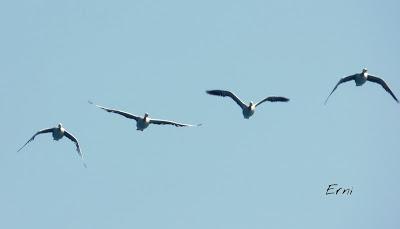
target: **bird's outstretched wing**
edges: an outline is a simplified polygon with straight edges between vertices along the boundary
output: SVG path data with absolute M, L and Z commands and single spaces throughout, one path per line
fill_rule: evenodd
M 233 93 L 229 91 L 223 90 L 207 90 L 206 92 L 211 95 L 226 97 L 227 96 L 231 98 L 243 109 L 245 109 L 247 106 Z
M 76 149 L 81 159 L 83 160 L 83 155 L 80 148 L 78 140 L 71 134 L 67 131 L 65 129 L 64 134 L 65 136 L 73 142 L 75 143 L 76 147 Z M 85 162 L 83 162 L 83 165 L 86 169 L 87 167 L 87 166 Z
M 30 142 L 33 141 L 36 136 L 40 134 L 52 132 L 54 128 L 47 128 L 49 129 L 44 129 L 39 131 L 32 136 L 17 152 L 18 152 L 23 148 Z
M 384 80 L 378 77 L 370 75 L 368 75 L 367 80 L 372 82 L 380 84 L 390 95 L 394 98 L 397 103 L 399 103 L 398 99 L 396 97 L 387 84 Z
M 108 108 L 98 105 L 94 104 L 93 102 L 89 101 L 89 103 L 95 105 L 95 106 L 104 110 L 111 113 L 115 113 L 123 116 L 130 119 L 134 119 L 134 120 L 138 121 L 139 117 L 135 115 L 131 114 L 127 112 L 122 111 Z
M 68 139 L 69 139 L 75 143 L 76 147 L 76 149 L 80 157 L 83 158 L 83 155 L 82 155 L 78 141 L 74 136 L 67 131 L 65 129 L 64 134 Z
M 351 80 L 354 80 L 356 75 L 358 74 L 353 74 L 355 75 L 346 76 L 348 77 L 341 78 L 334 88 L 325 101 L 324 105 L 325 104 L 326 104 L 329 98 L 332 94 L 337 88 L 340 84 L 347 82 Z
M 268 101 L 271 102 L 288 102 L 289 100 L 289 99 L 285 97 L 274 96 L 270 96 L 262 100 L 256 104 L 254 105 L 257 106 L 263 103 L 264 102 Z
M 150 123 L 152 124 L 165 125 L 173 125 L 177 127 L 186 127 L 197 126 L 201 126 L 201 124 L 196 125 L 186 124 L 179 123 L 171 121 L 166 120 L 150 119 Z

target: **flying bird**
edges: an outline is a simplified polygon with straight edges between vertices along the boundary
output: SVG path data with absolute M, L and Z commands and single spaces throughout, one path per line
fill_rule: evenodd
M 365 68 L 364 68 L 361 73 L 356 73 L 356 74 L 341 78 L 334 88 L 325 101 L 325 105 L 332 94 L 337 88 L 340 84 L 353 80 L 355 81 L 356 86 L 360 86 L 367 82 L 368 81 L 376 83 L 381 85 L 393 98 L 397 103 L 399 103 L 398 99 L 396 97 L 384 80 L 378 77 L 369 74 L 367 69 Z
M 251 100 L 248 106 L 243 102 L 233 93 L 229 91 L 223 90 L 207 90 L 206 92 L 211 95 L 226 97 L 227 96 L 234 100 L 242 109 L 242 113 L 245 119 L 249 119 L 254 113 L 255 112 L 255 108 L 261 104 L 267 101 L 270 102 L 288 102 L 289 100 L 288 98 L 277 96 L 270 96 L 262 100 L 257 103 L 253 103 Z
M 111 113 L 115 113 L 123 116 L 129 119 L 132 119 L 136 121 L 136 124 L 137 130 L 144 131 L 150 124 L 165 125 L 173 125 L 177 127 L 187 127 L 200 126 L 203 124 L 199 124 L 195 125 L 178 123 L 173 121 L 164 120 L 156 119 L 151 119 L 148 114 L 149 113 L 145 113 L 143 117 L 141 117 L 122 111 L 108 108 L 94 104 L 97 107 Z M 90 104 L 93 104 L 93 102 L 89 101 Z
M 77 139 L 63 127 L 61 123 L 59 123 L 57 127 L 49 128 L 41 130 L 37 132 L 16 152 L 18 152 L 24 148 L 28 143 L 34 140 L 36 136 L 41 134 L 48 133 L 52 133 L 53 140 L 57 141 L 64 137 L 64 136 L 71 140 L 71 141 L 75 143 L 76 147 L 76 149 L 81 159 L 83 160 L 83 156 Z M 82 164 L 86 167 L 87 167 L 85 163 Z

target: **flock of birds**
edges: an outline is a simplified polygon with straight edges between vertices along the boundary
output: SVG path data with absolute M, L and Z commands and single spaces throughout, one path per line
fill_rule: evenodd
M 256 107 L 265 102 L 288 102 L 289 98 L 278 96 L 270 96 L 256 103 L 250 102 L 247 106 L 240 98 L 230 91 L 224 90 L 209 90 L 205 92 L 210 95 L 225 97 L 229 97 L 237 103 L 240 107 L 244 118 L 249 119 L 255 112 Z M 111 113 L 115 113 L 125 117 L 136 121 L 137 130 L 144 131 L 150 124 L 165 125 L 172 125 L 178 127 L 186 127 L 201 126 L 201 124 L 193 125 L 180 123 L 172 121 L 150 118 L 146 112 L 143 117 L 142 117 L 126 112 L 114 109 L 107 108 L 99 105 L 94 104 L 90 100 L 89 103 L 92 104 L 101 109 Z M 379 84 L 390 94 L 397 103 L 400 103 L 396 97 L 384 80 L 378 77 L 369 74 L 366 68 L 364 68 L 361 73 L 357 73 L 340 79 L 325 101 L 325 105 L 329 98 L 338 87 L 341 84 L 353 80 L 355 81 L 356 86 L 361 86 L 368 81 Z M 77 152 L 83 161 L 83 156 L 77 139 L 63 127 L 61 123 L 58 126 L 41 130 L 35 133 L 18 151 L 18 152 L 22 149 L 38 135 L 46 133 L 52 133 L 53 139 L 57 141 L 65 136 L 73 142 L 75 143 Z M 86 167 L 85 163 L 82 164 Z

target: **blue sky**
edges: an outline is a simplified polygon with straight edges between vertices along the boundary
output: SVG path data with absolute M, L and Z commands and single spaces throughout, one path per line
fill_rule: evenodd
M 400 107 L 380 86 L 370 83 L 358 88 L 352 83 L 341 85 L 331 97 L 327 106 L 322 103 L 339 79 L 367 67 L 370 73 L 384 78 L 399 98 L 400 94 L 399 62 L 400 58 L 399 1 L 168 1 L 0 1 L 0 98 L 2 150 L 0 156 L 0 228 L 9 228 L 268 228 L 399 228 L 400 180 L 398 144 Z M 135 123 L 117 115 L 107 113 L 88 104 L 87 100 L 140 115 L 147 112 L 154 118 L 170 119 L 188 123 L 204 123 L 200 128 L 179 128 L 163 126 L 151 126 L 143 132 L 136 131 Z M 239 108 L 231 100 L 207 95 L 206 89 L 230 89 L 246 101 L 257 101 L 269 95 L 287 96 L 292 100 L 288 103 L 263 104 L 250 120 L 243 119 Z M 88 169 L 84 169 L 72 144 L 66 138 L 56 142 L 48 135 L 39 136 L 19 153 L 15 151 L 39 129 L 54 126 L 60 122 L 79 139 Z M 333 183 L 354 188 L 351 196 L 325 196 L 326 187 Z

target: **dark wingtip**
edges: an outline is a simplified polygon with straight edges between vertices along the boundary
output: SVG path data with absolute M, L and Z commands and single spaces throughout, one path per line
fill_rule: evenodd
M 325 100 L 324 105 L 326 105 L 330 96 L 327 96 L 329 97 Z
M 218 96 L 222 96 L 223 90 L 220 90 L 217 89 L 213 90 L 207 90 L 206 93 L 210 95 Z
M 286 97 L 280 96 L 272 96 L 270 97 L 269 98 L 268 96 L 267 101 L 274 102 L 286 102 L 290 101 L 290 99 Z

